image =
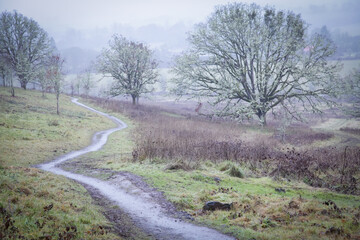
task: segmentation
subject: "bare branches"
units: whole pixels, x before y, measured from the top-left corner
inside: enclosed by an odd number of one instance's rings
[[[307,107],[316,108],[315,102],[320,99],[328,101],[325,96],[333,96],[335,91],[329,81],[335,81],[337,77],[338,65],[327,63],[327,58],[335,52],[333,43],[319,34],[311,37],[306,36],[307,25],[300,16],[290,12],[277,11],[270,7],[262,8],[254,4],[248,5],[236,3],[218,7],[205,24],[198,25],[195,31],[188,36],[192,47],[187,53],[177,59],[173,72],[176,76],[174,80],[178,87],[174,90],[176,94],[202,97],[213,103],[225,106],[218,114],[240,118],[244,115],[256,114],[262,123],[266,123],[266,113],[279,104],[286,104],[288,99],[308,101]]]
[[[158,74],[156,70],[158,64],[152,57],[152,51],[142,43],[136,43],[128,40],[121,36],[114,35],[112,40],[109,43],[109,48],[103,50],[98,60],[98,70],[104,75],[109,75],[116,80],[113,84],[110,93],[114,96],[123,94],[132,96],[133,104],[135,104],[141,94],[147,93],[153,90],[149,87],[156,82],[158,78]]]

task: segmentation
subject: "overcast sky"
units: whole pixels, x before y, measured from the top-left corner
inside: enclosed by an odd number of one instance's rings
[[[0,0],[0,11],[8,10],[9,11],[15,10],[35,20],[56,39],[63,32],[68,31],[68,29],[85,30],[106,28],[110,29],[117,25],[129,25],[133,27],[138,27],[151,24],[155,24],[165,26],[170,26],[176,23],[181,22],[188,25],[204,21],[214,9],[216,5],[228,3],[230,0],[56,0]],[[250,3],[254,2],[260,5],[269,5],[274,6],[278,9],[290,10],[296,13],[300,13],[305,21],[311,24],[312,27],[320,27],[326,24],[330,30],[335,30],[346,31],[353,35],[360,35],[360,0],[246,0],[241,1]]]

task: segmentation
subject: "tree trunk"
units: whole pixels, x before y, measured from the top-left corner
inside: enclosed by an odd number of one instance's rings
[[[56,96],[57,102],[57,115],[59,115],[59,95],[57,92]]]
[[[13,79],[11,75],[10,77],[10,81],[11,95],[13,97],[15,97],[15,90],[13,84]]]
[[[267,124],[266,117],[266,113],[268,113],[260,109],[259,110],[258,108],[257,113],[256,115],[258,116],[262,126],[266,126]]]
[[[262,122],[262,126],[266,126],[267,125],[266,114],[267,113],[263,113],[262,120],[261,118]]]
[[[23,80],[20,80],[21,88],[24,88],[22,89],[26,90],[27,82]]]
[[[136,101],[137,97],[136,95],[131,95],[132,99],[132,104],[135,105],[136,105]]]
[[[5,75],[2,75],[3,82],[3,86],[6,87],[6,79]]]

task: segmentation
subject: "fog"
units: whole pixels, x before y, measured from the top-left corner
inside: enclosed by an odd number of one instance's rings
[[[6,10],[10,11],[15,10],[37,21],[54,39],[58,48],[70,62],[75,61],[83,61],[80,59],[93,59],[97,54],[107,43],[111,36],[115,33],[121,34],[130,39],[147,43],[157,52],[157,56],[164,62],[168,61],[173,54],[181,51],[186,48],[186,32],[191,31],[194,24],[205,21],[217,5],[229,3],[229,0],[184,0],[180,1],[166,0],[134,0],[130,1],[124,0],[64,0],[60,1],[48,0],[0,0],[0,12]],[[294,0],[290,1],[272,0],[243,0],[242,2],[250,3],[254,2],[263,6],[267,5],[274,6],[278,9],[289,10],[301,14],[304,20],[310,24],[310,31],[325,25],[331,31],[346,32],[350,35],[360,35],[360,0]],[[77,52],[77,57],[68,55]]]

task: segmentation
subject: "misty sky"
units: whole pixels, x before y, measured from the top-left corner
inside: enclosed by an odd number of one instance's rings
[[[135,28],[151,24],[161,25],[163,27],[171,26],[180,22],[188,26],[205,20],[213,10],[216,5],[228,3],[230,0],[113,0],[6,0],[0,0],[0,11],[8,10],[9,11],[16,10],[25,15],[34,19],[58,41],[61,32],[69,31],[69,29],[82,30],[113,28],[117,25],[126,25]],[[296,13],[300,13],[305,21],[311,24],[312,27],[320,27],[326,24],[331,31],[337,29],[343,32],[348,32],[352,35],[360,35],[360,0],[258,0],[243,0],[242,2],[250,3],[254,2],[260,5],[269,5],[274,6],[278,9],[292,10]]]

